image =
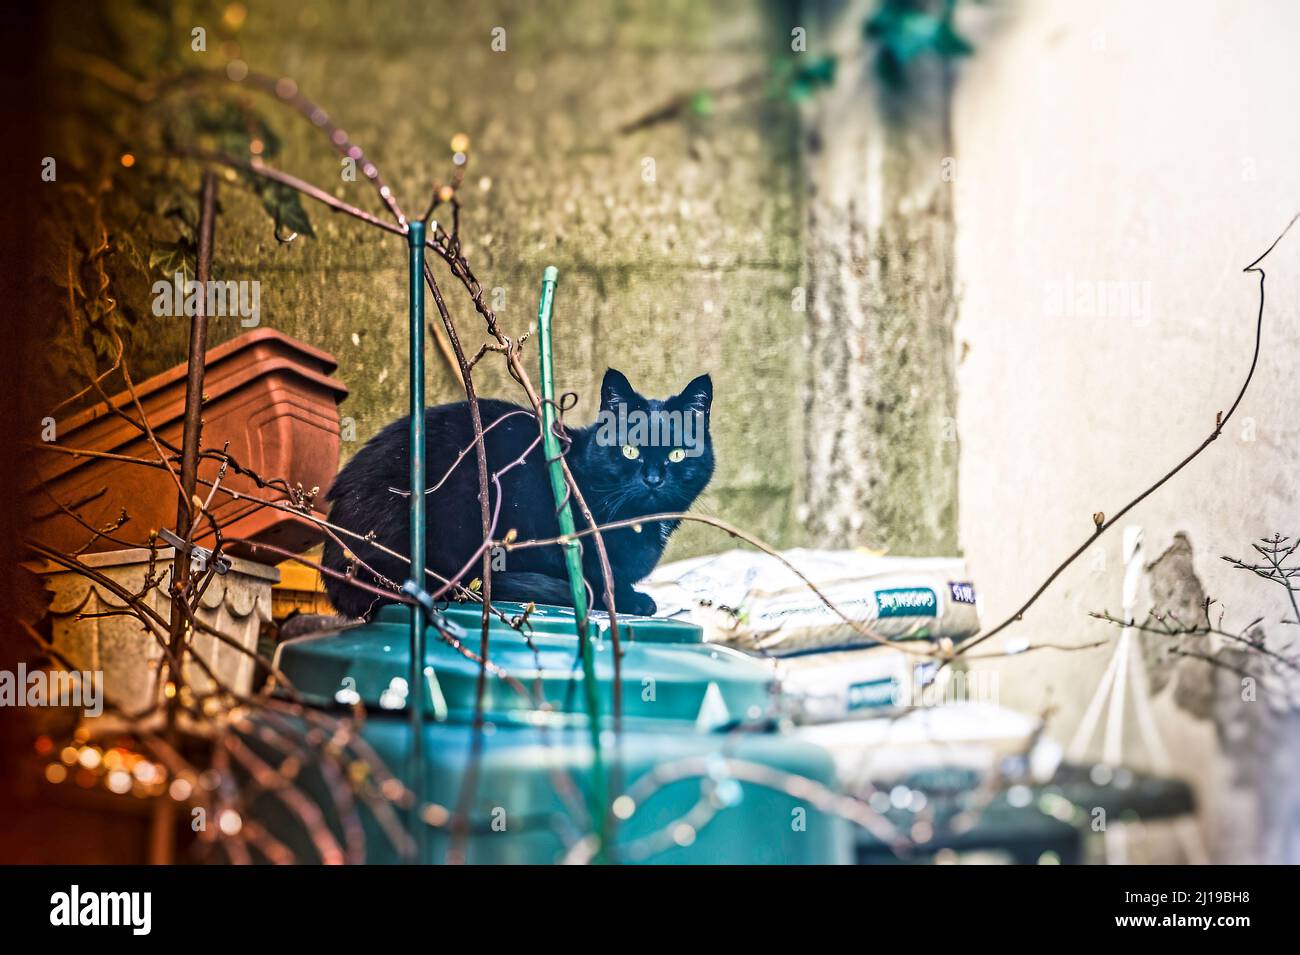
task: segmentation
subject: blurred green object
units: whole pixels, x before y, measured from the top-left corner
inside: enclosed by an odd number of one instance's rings
[[[715,110],[715,101],[712,93],[708,91],[701,91],[692,95],[690,102],[690,108],[692,113],[701,116],[712,116]]]
[[[879,9],[863,23],[863,37],[877,45],[876,64],[877,74],[888,84],[896,88],[906,85],[906,70],[910,63],[927,55],[947,60],[969,55],[974,51],[972,45],[957,32],[955,25],[956,0],[936,0],[922,4],[916,0],[881,0]]]
[[[582,543],[576,538],[569,493],[562,463],[562,451],[556,429],[557,420],[555,395],[551,322],[555,290],[558,280],[558,269],[552,265],[544,270],[538,316],[539,358],[541,382],[541,422],[543,447],[553,494],[574,611],[574,620],[583,670],[586,707],[590,727],[592,762],[588,790],[588,800],[601,846],[596,857],[604,859],[603,844],[609,840],[608,789],[601,749],[600,728],[600,708],[587,617],[589,609],[582,560]]]
[[[770,671],[745,653],[703,643],[698,626],[653,618],[621,618],[624,717],[619,747],[606,721],[600,726],[605,748],[635,803],[626,797],[612,803],[619,822],[606,854],[612,862],[755,864],[848,863],[853,842],[848,822],[815,809],[805,789],[798,798],[785,789],[794,777],[834,788],[836,771],[828,754],[818,746],[788,737],[766,718],[772,698]],[[573,609],[540,606],[530,614],[524,634],[494,616],[491,629],[492,662],[514,680],[489,675],[484,703],[484,735],[464,846],[469,863],[555,863],[593,830],[580,797],[591,781],[592,753]],[[368,710],[361,734],[387,766],[400,774],[411,742],[407,708],[423,703],[424,791],[433,821],[419,861],[442,862],[452,844],[451,824],[470,757],[478,664],[430,630],[422,686],[409,687],[408,608],[389,605],[369,623],[284,642],[275,662],[308,705],[339,710],[358,702]],[[301,826],[271,793],[255,799],[249,813],[306,860],[314,856]],[[596,692],[608,700],[614,671],[607,615],[593,612],[589,621]],[[361,808],[368,863],[401,861],[367,809]],[[445,620],[453,635],[478,629],[481,607],[455,603],[445,608]],[[298,781],[328,805],[328,790],[315,768],[305,767]],[[493,604],[508,620],[523,615],[524,606],[502,602]]]

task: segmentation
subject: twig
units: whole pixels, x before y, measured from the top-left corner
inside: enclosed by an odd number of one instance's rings
[[[1135,507],[1180,472],[1216,440],[1244,397],[1256,370],[1261,344],[1265,297],[1265,271],[1258,266],[1300,218],[1297,213],[1265,251],[1242,271],[1259,273],[1259,299],[1252,357],[1246,376],[1226,414],[1220,412],[1216,417],[1215,426],[1206,439],[1171,469],[1126,504],[1110,518],[1097,523],[1094,533],[1052,571],[1042,583],[1018,609],[992,629],[969,638],[956,648],[955,653],[961,654],[991,638],[1022,619],[1023,615],[1064,571],[1089,549],[1096,540]]]

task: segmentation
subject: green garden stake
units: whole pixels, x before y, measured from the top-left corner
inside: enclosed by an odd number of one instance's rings
[[[608,813],[605,776],[601,751],[599,701],[593,651],[588,629],[588,604],[582,567],[581,544],[575,536],[575,528],[562,466],[560,441],[554,430],[556,417],[551,330],[551,318],[558,271],[553,265],[544,270],[538,316],[538,331],[542,400],[541,411],[544,450],[554,497],[575,615],[584,678],[585,698],[590,727],[593,762],[590,810],[601,845],[597,858],[603,860],[608,840]]]
[[[424,327],[424,256],[425,222],[409,221],[407,234],[409,249],[409,319],[410,422],[409,427],[410,463],[409,529],[410,533],[410,574],[408,589],[413,586],[417,594],[423,591],[426,565],[425,540]],[[423,857],[423,848],[426,844],[425,827],[420,817],[420,808],[424,801],[423,718],[423,666],[425,659],[425,621],[421,607],[412,604],[410,615],[410,659],[408,683],[408,702],[411,725],[410,778],[415,797],[409,820],[417,860]]]

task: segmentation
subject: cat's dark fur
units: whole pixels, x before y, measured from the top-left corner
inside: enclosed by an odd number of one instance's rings
[[[567,461],[598,524],[688,509],[713,476],[714,458],[708,425],[713,386],[707,374],[694,379],[681,394],[662,401],[641,397],[618,370],[609,369],[601,387],[601,412],[616,416],[620,407],[644,413],[675,411],[694,416],[699,437],[691,455],[677,462],[669,459],[673,447],[639,442],[635,459],[596,425],[571,429]],[[448,579],[463,569],[483,543],[476,458],[472,450],[451,470],[458,454],[472,445],[473,433],[467,402],[426,408],[426,479],[431,488],[451,472],[439,489],[427,494],[427,567]],[[361,534],[373,532],[376,541],[404,555],[408,553],[408,497],[390,490],[409,488],[409,423],[404,417],[383,429],[341,470],[329,493],[331,522]],[[504,497],[495,537],[502,538],[513,528],[519,540],[555,538],[560,533],[543,450],[539,442],[521,463],[500,478]],[[652,614],[655,601],[632,587],[652,571],[679,521],[662,521],[609,531],[603,535],[613,573],[615,605],[620,613]],[[492,598],[572,606],[561,547],[554,545],[507,551],[505,568],[492,574]],[[540,434],[534,414],[505,401],[480,399],[483,427],[510,415],[484,434],[489,473],[499,471],[524,453]],[[363,616],[385,601],[371,593],[326,575],[325,587],[336,609],[351,616]],[[345,538],[350,550],[385,577],[400,583],[408,577],[408,565],[363,542]],[[584,572],[598,607],[603,606],[603,580],[594,543],[583,537]],[[346,573],[350,562],[336,542],[325,544],[323,565]],[[371,574],[357,565],[356,578],[374,584]],[[575,506],[573,516],[580,530],[588,526]],[[490,485],[490,508],[497,506],[497,490]],[[476,562],[466,579],[480,576]]]

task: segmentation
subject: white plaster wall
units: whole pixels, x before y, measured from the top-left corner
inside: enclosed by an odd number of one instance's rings
[[[961,472],[960,538],[990,622],[1010,613],[1057,563],[1091,533],[1093,512],[1112,512],[1203,440],[1230,404],[1250,363],[1259,278],[1242,272],[1300,210],[1300,109],[1296,105],[1300,4],[1283,2],[1020,2],[975,13],[976,54],[962,69],[955,105],[957,251],[961,303],[957,330]],[[1218,556],[1248,556],[1251,540],[1275,532],[1300,534],[1300,347],[1300,224],[1270,257],[1262,354],[1253,385],[1220,441],[1124,521],[1142,527],[1149,561],[1185,530],[1195,551],[1195,573],[1239,626],[1262,614],[1274,646],[1300,637],[1300,628],[1277,623],[1289,609],[1281,589],[1232,570]],[[1199,784],[1204,837],[1216,859],[1300,858],[1300,814],[1280,792],[1300,776],[1300,735],[1279,733],[1264,762],[1237,759],[1261,724],[1277,730],[1287,718],[1276,713],[1223,741],[1210,719],[1191,716],[1163,692],[1153,708],[1175,769]],[[1121,609],[1121,528],[1117,527],[1059,581],[1006,636],[1077,644],[1119,636],[1087,611]],[[1073,653],[1036,652],[999,662],[1003,702],[1030,711],[1054,705],[1053,732],[1064,743],[1074,731],[1111,654],[1110,647]],[[1076,299],[1087,283],[1134,282],[1127,314],[1103,314]],[[1135,765],[1151,764],[1132,705],[1123,711],[1122,754]],[[1072,289],[1073,304],[1053,300]],[[1089,749],[1101,753],[1101,730]]]

